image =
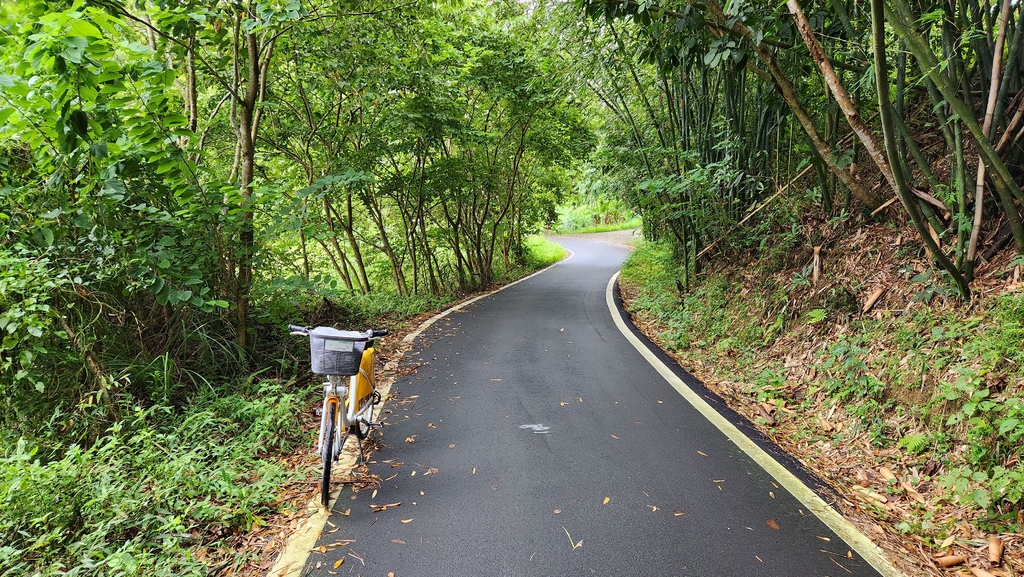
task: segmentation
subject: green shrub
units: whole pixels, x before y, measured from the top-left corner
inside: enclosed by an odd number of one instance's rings
[[[294,474],[276,459],[264,459],[267,451],[290,448],[311,441],[300,437],[297,415],[303,408],[305,395],[272,382],[257,383],[247,393],[198,398],[182,413],[168,407],[136,408],[131,419],[117,422],[100,441],[86,448],[77,445],[45,447],[23,439],[0,457],[0,567],[7,568],[3,574],[134,575],[207,575],[207,566],[191,558],[187,550],[211,533],[228,534],[249,529],[271,511],[281,484]]]

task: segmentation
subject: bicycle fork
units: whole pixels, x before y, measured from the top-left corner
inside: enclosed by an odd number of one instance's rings
[[[321,411],[321,424],[318,439],[318,452],[326,459],[337,460],[344,440],[341,436],[343,429],[343,423],[346,419],[346,413],[342,408],[343,399],[347,399],[348,387],[340,385],[341,379],[335,376],[328,376],[328,381],[324,383],[324,399]],[[332,447],[324,447],[331,421],[332,412],[335,416],[333,423],[335,428]]]

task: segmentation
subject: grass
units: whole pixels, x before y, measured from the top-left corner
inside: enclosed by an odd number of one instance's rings
[[[559,233],[568,233],[577,234],[590,233],[609,232],[623,230],[635,229],[641,227],[642,223],[640,217],[636,217],[625,221],[615,223],[584,226],[579,228],[565,229],[560,228],[555,231]]]
[[[100,441],[90,446],[48,446],[26,439],[6,448],[0,460],[0,567],[3,575],[208,575],[208,563],[194,559],[192,551],[198,543],[231,552],[226,536],[244,532],[261,523],[263,516],[273,511],[282,482],[294,475],[283,461],[265,457],[307,442],[295,424],[297,415],[304,409],[305,390],[269,381],[255,384],[249,394],[238,392],[199,395],[184,409],[162,406],[136,407],[130,418],[114,423]]]
[[[529,265],[534,268],[540,268],[559,261],[565,258],[567,251],[560,245],[544,238],[538,235],[532,235],[526,239],[527,261]]]

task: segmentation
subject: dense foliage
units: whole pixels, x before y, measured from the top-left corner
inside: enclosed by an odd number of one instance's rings
[[[479,289],[533,266],[528,236],[546,224],[574,230],[640,217],[646,237],[667,241],[665,298],[675,302],[714,259],[756,254],[785,268],[799,248],[826,245],[825,223],[913,222],[921,242],[914,257],[931,261],[939,289],[970,296],[976,268],[1008,244],[1024,251],[1020,181],[1024,122],[1022,5],[971,0],[911,4],[904,0],[801,3],[581,0],[577,2],[313,0],[29,0],[0,7],[0,370],[1,565],[18,571],[124,574],[158,566],[163,554],[180,560],[159,570],[175,575],[202,570],[178,553],[208,526],[239,532],[255,523],[270,493],[255,478],[276,482],[279,471],[255,458],[263,438],[295,441],[281,423],[296,408],[295,357],[282,340],[285,322],[318,321],[355,328],[428,309],[455,294]],[[961,419],[977,438],[1000,438],[1001,445],[964,466],[952,486],[982,490],[975,502],[995,510],[1019,504],[1020,470],[1004,447],[1020,438],[1020,405],[993,405],[967,375],[942,393],[965,402]],[[212,481],[202,487],[165,485],[183,470]],[[208,428],[225,432],[214,449],[192,438]],[[257,469],[251,494],[235,487],[247,469]],[[272,380],[253,386],[253,372]]]
[[[526,239],[554,218],[573,166],[594,146],[576,86],[558,71],[560,50],[539,32],[545,17],[514,2],[437,5],[415,1],[391,5],[379,2],[30,0],[4,3],[0,11],[0,339],[0,495],[0,573],[67,572],[71,574],[203,573],[182,551],[215,535],[230,535],[256,524],[284,476],[279,466],[256,456],[293,447],[306,386],[294,383],[302,342],[285,343],[287,322],[318,322],[356,329],[411,315],[538,265]],[[252,386],[252,373],[274,380]]]

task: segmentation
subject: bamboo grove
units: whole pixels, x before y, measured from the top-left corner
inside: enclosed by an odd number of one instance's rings
[[[1021,139],[1023,127],[1021,7],[1011,2],[956,1],[912,4],[905,0],[878,0],[870,5],[840,0],[803,4],[790,0],[783,6],[754,2],[663,2],[608,0],[582,3],[582,10],[590,19],[579,41],[590,46],[591,85],[611,117],[600,149],[606,172],[624,174],[640,184],[629,192],[650,233],[673,238],[687,275],[707,260],[711,245],[731,232],[731,242],[744,242],[735,228],[792,185],[808,191],[823,216],[864,215],[879,219],[912,220],[936,267],[967,298],[975,268],[1011,242],[1019,253],[1024,247],[1024,231],[1020,219]]]

